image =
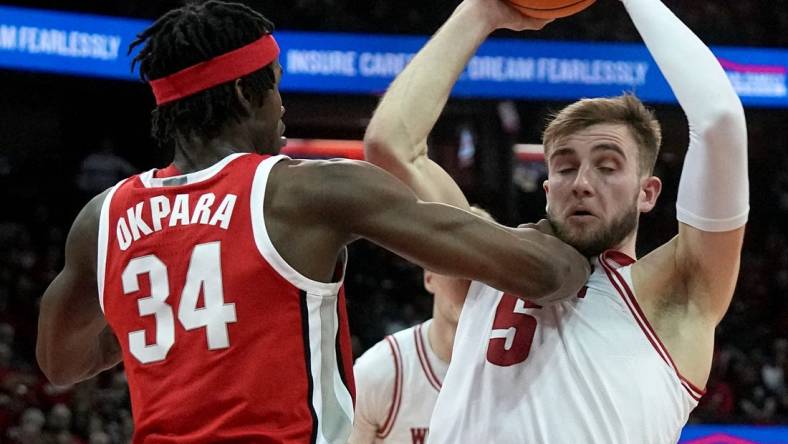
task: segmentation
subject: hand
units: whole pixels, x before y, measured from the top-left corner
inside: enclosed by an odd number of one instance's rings
[[[560,287],[557,291],[538,298],[523,296],[528,300],[542,306],[548,306],[569,299],[574,298],[587,282],[591,272],[589,260],[583,256],[576,249],[557,238],[550,221],[543,219],[538,222],[520,225],[515,231],[520,231],[523,237],[533,239],[535,230],[540,233],[540,243],[548,254],[552,263],[556,264],[556,270],[560,270],[558,278],[561,283]]]
[[[518,228],[528,228],[537,230],[544,234],[546,234],[555,237],[556,235],[553,227],[549,220],[545,219],[542,219],[536,223],[528,223],[518,226]]]
[[[466,9],[472,10],[474,15],[480,19],[486,21],[490,27],[490,31],[497,29],[509,29],[515,31],[534,30],[539,30],[554,20],[538,19],[524,15],[515,8],[502,0],[466,0],[458,7],[458,11]]]

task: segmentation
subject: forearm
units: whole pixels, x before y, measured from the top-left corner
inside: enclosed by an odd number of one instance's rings
[[[463,213],[473,218],[441,231],[448,237],[447,242],[454,242],[462,238],[462,251],[452,258],[457,262],[449,263],[451,267],[460,266],[466,269],[448,270],[442,274],[452,274],[463,273],[459,276],[478,280],[503,291],[544,305],[575,295],[586,282],[590,272],[590,266],[587,260],[574,249],[557,238],[534,229],[514,229],[487,222],[468,213]],[[450,215],[446,214],[440,220],[450,220]],[[439,212],[440,208],[431,208],[429,212]],[[467,258],[478,259],[476,264]],[[425,267],[440,272],[437,268]]]
[[[578,291],[587,277],[588,263],[578,252],[556,238],[531,229],[517,230],[506,228],[449,205],[421,201],[403,183],[384,171],[367,163],[342,161],[338,162],[313,162],[299,172],[290,175],[290,180],[304,190],[287,193],[291,200],[306,199],[298,208],[303,212],[299,218],[321,225],[331,223],[343,242],[363,237],[425,268],[442,274],[481,281],[505,291],[525,297],[540,298],[557,290],[568,277]]]
[[[659,0],[623,0],[633,21],[676,96],[687,117],[690,129],[690,143],[680,184],[676,211],[680,221],[703,231],[728,231],[742,226],[746,221],[749,205],[748,195],[746,121],[741,103],[726,74],[711,50]]]
[[[57,385],[71,385],[88,379],[103,371],[115,366],[121,359],[121,353],[114,336],[110,337],[111,332],[102,334],[89,338],[73,335],[69,338],[62,337],[45,345],[39,340],[37,351],[39,366],[50,381]]]
[[[572,273],[571,266],[555,249],[565,246],[557,239],[534,230],[513,230],[483,220],[467,212],[442,204],[420,202],[391,210],[409,216],[410,223],[387,227],[383,236],[371,235],[369,239],[399,254],[417,265],[441,274],[480,281],[509,293],[535,299],[554,294],[562,285],[565,278]],[[573,281],[584,281],[582,264],[577,272],[581,276]],[[573,282],[578,290],[583,282]]]
[[[494,28],[472,12],[472,7],[462,4],[426,45],[397,77],[384,96],[369,125],[365,139],[368,147],[368,156],[375,164],[375,157],[392,157],[402,161],[411,161],[420,155],[425,154],[427,138],[444,108],[453,87],[471,57]]]
[[[527,240],[530,249],[535,245],[540,246],[536,253],[540,255],[537,260],[544,261],[541,270],[547,273],[546,277],[540,278],[538,274],[528,274],[529,278],[545,279],[548,283],[552,277],[558,280],[552,292],[545,292],[540,296],[538,301],[531,295],[524,293],[514,293],[514,295],[546,305],[575,296],[587,283],[592,270],[589,260],[580,254],[576,249],[560,240],[553,234],[549,234],[541,228],[537,226],[532,229],[524,229],[524,224],[519,228],[503,227],[520,239]]]
[[[57,278],[42,299],[39,318],[36,350],[37,360],[42,371],[56,385],[69,385],[86,379],[118,363],[121,357],[120,348],[114,335],[99,312],[76,305],[71,301],[55,297],[51,292],[59,289],[67,278]]]

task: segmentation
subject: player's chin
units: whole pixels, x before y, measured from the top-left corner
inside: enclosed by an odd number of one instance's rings
[[[589,227],[577,227],[569,225],[566,229],[562,238],[563,241],[568,244],[581,251],[597,237],[597,231]]]

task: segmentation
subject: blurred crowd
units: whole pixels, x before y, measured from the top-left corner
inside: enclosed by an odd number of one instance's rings
[[[395,2],[383,1],[364,2],[355,0],[297,0],[290,4],[267,2],[250,2],[272,17],[279,28],[364,32],[430,34],[439,27],[459,2],[458,0],[405,0]],[[779,30],[788,29],[788,1],[782,0],[763,1],[757,0],[723,1],[717,0],[664,0],[688,25],[710,43],[765,46],[788,46],[788,36]],[[522,37],[571,40],[624,41],[639,40],[635,30],[620,6],[620,0],[598,0],[597,4],[575,17],[554,23],[538,33],[525,33]]]
[[[35,364],[35,332],[39,297],[62,265],[65,238],[70,221],[87,198],[142,165],[132,165],[103,142],[56,191],[49,194],[0,151],[0,198],[7,210],[0,214],[0,439],[0,443],[126,443],[131,434],[132,424],[126,380],[120,367],[74,387],[59,388],[47,383]],[[751,118],[751,160],[752,210],[738,287],[730,311],[718,329],[717,348],[706,395],[691,417],[691,422],[776,424],[788,422],[788,391],[785,374],[788,370],[788,310],[785,296],[788,292],[788,231],[780,221],[788,218],[788,154],[778,147],[788,147],[776,126]],[[422,286],[422,270],[364,241],[351,246],[347,289],[350,319],[356,357],[387,334],[405,328],[431,316],[431,299]],[[428,34],[434,31],[459,1],[455,0],[402,0],[397,2],[342,0],[296,0],[287,2],[246,1],[267,14],[282,29]],[[788,46],[788,11],[788,1],[664,0],[706,40],[715,44]],[[637,35],[624,14],[613,9],[620,0],[601,0],[581,18],[553,24],[542,33],[526,35],[530,38],[637,41]],[[43,0],[19,0],[10,2],[24,6],[78,9],[87,12],[153,18],[178,3],[174,1],[148,2],[82,2],[66,5]],[[645,220],[641,245],[652,247],[676,229],[671,207],[665,204]],[[660,159],[658,170],[667,186],[674,183],[682,163],[668,151]],[[675,190],[666,189],[664,200],[670,201]]]
[[[432,34],[448,16],[460,0],[400,0],[395,2],[382,0],[365,1],[355,0],[295,0],[284,2],[261,0],[239,0],[260,11],[275,23],[279,29],[297,29],[325,31],[426,34]],[[664,0],[683,20],[705,40],[714,44],[769,46],[788,47],[788,34],[782,31],[788,28],[788,0],[741,0],[735,1],[713,0]],[[556,22],[541,32],[521,34],[528,38],[539,38],[581,40],[616,40],[633,41],[639,39],[617,0],[599,0],[596,4],[576,17]],[[164,0],[155,2],[119,1],[108,2],[92,1],[61,3],[50,0],[11,0],[7,3],[25,6],[73,10],[111,15],[150,18],[158,17],[168,10],[183,4],[183,0]]]

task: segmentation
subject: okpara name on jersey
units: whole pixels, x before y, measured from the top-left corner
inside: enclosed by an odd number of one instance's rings
[[[237,197],[233,194],[228,194],[216,205],[217,200],[213,192],[200,195],[192,210],[188,194],[178,194],[174,196],[159,195],[138,203],[134,206],[127,209],[126,214],[118,219],[116,230],[118,243],[121,250],[126,251],[133,242],[143,237],[159,231],[166,227],[195,224],[212,225],[227,230],[229,226]]]

